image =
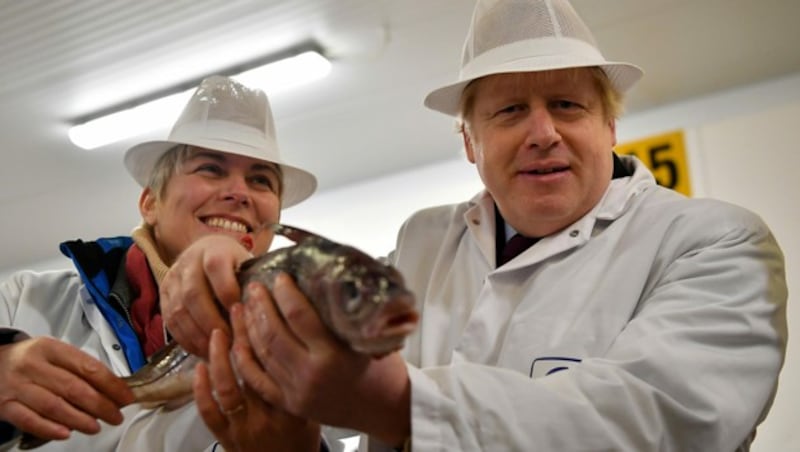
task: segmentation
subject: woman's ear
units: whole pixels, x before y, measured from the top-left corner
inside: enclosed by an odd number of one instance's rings
[[[157,208],[158,200],[150,187],[145,187],[140,195],[139,204],[140,213],[145,223],[151,226],[155,225],[157,218]]]

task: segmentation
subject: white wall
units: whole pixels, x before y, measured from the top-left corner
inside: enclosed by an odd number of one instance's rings
[[[698,99],[623,118],[618,125],[618,135],[621,142],[679,128],[685,131],[694,194],[722,199],[742,205],[761,215],[772,228],[785,253],[790,299],[788,316],[790,328],[800,322],[800,309],[791,303],[792,289],[800,286],[797,271],[800,266],[800,212],[794,199],[800,192],[800,177],[795,173],[800,166],[800,152],[796,144],[800,123],[800,74],[794,76],[702,99]],[[421,207],[464,200],[476,193],[481,185],[473,166],[461,158],[334,190],[318,193],[305,203],[287,210],[282,221],[323,233],[330,238],[355,245],[374,255],[382,255],[392,249],[397,229],[408,214]],[[795,425],[800,413],[800,363],[793,356],[800,347],[800,338],[790,334],[787,358],[773,410],[760,429],[752,450],[756,452],[800,450],[800,430]],[[40,269],[64,267],[64,259],[41,263]]]

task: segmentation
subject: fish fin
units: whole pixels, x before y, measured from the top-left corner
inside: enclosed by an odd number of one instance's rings
[[[163,406],[164,411],[171,411],[180,408],[193,400],[193,393],[189,393],[183,397],[167,401]]]
[[[278,223],[275,223],[272,228],[275,233],[283,236],[297,243],[298,243],[310,237],[319,237],[318,235],[302,229],[296,227]]]
[[[193,400],[193,395],[194,394],[190,393],[183,396],[179,397],[175,399],[154,401],[143,402],[139,402],[139,405],[144,409],[152,410],[156,409],[161,408],[165,411],[171,411],[180,408]]]

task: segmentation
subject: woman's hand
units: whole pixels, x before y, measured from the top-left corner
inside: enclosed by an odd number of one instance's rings
[[[98,419],[117,426],[124,420],[120,408],[133,402],[134,396],[123,380],[114,374],[101,362],[75,347],[50,337],[36,337],[0,346],[0,419],[15,425],[19,429],[42,439],[66,439],[74,429],[91,435],[100,431]]]
[[[216,328],[230,334],[230,329],[226,320],[226,311],[232,305],[240,300],[241,291],[235,275],[241,263],[252,256],[239,242],[230,237],[219,235],[211,235],[202,238],[193,243],[177,258],[166,275],[160,286],[160,305],[165,324],[170,334],[186,351],[204,358],[207,357],[211,332]]]

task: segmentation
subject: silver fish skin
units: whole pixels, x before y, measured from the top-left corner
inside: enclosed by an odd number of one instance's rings
[[[243,262],[236,277],[242,287],[252,281],[260,282],[271,290],[277,275],[282,271],[291,275],[300,289],[309,299],[325,325],[341,340],[357,352],[379,358],[402,348],[406,337],[415,330],[419,316],[414,306],[415,298],[405,286],[402,276],[395,268],[357,249],[292,226],[274,224],[269,226],[274,232],[294,241],[295,245],[271,251]],[[172,341],[151,357],[148,363],[125,380],[135,395],[135,402],[149,407],[162,406],[168,409],[178,407],[191,400],[194,369],[200,358],[189,354],[177,342]],[[33,449],[49,442],[24,432],[17,446],[21,449]]]
[[[146,406],[157,406],[169,402],[175,407],[180,406],[191,399],[195,365],[202,359],[185,351],[177,342],[172,341],[152,356],[147,364],[130,376],[123,378],[135,396],[135,401]]]

